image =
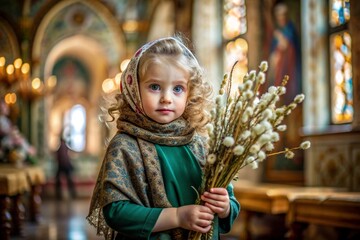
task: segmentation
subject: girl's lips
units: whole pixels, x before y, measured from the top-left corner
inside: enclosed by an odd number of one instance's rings
[[[159,109],[155,111],[157,111],[163,113],[167,113],[174,112],[172,110],[168,109]]]

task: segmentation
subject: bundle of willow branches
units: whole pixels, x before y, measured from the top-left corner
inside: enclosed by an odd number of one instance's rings
[[[291,103],[287,105],[277,106],[281,96],[286,93],[286,85],[289,79],[285,75],[280,86],[272,86],[263,94],[259,95],[259,87],[266,82],[266,72],[268,68],[268,62],[264,61],[260,64],[258,72],[254,71],[249,72],[244,78],[242,83],[235,90],[232,83],[234,65],[229,76],[225,74],[214,107],[211,112],[211,123],[208,124],[207,129],[209,137],[208,142],[208,154],[197,204],[202,204],[200,195],[211,188],[226,187],[237,177],[239,170],[250,164],[253,168],[257,168],[259,163],[266,159],[267,156],[283,154],[288,158],[293,158],[294,154],[293,150],[300,149],[306,149],[310,147],[310,142],[306,141],[301,143],[298,147],[286,148],[282,151],[274,152],[274,143],[278,142],[280,138],[279,131],[286,131],[286,125],[282,124],[284,118],[288,116],[305,98],[304,94],[297,95]],[[206,234],[202,234],[198,232],[190,232],[189,239],[198,240],[207,240],[212,239],[212,230]]]

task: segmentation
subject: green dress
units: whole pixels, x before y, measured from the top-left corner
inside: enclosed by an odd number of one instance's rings
[[[155,144],[159,158],[167,196],[173,207],[177,207],[187,205],[194,204],[197,197],[197,192],[192,188],[198,189],[201,183],[201,167],[193,154],[187,145],[175,147]],[[163,208],[151,208],[131,203],[130,201],[118,201],[108,204],[103,208],[103,212],[106,222],[110,227],[118,232],[116,240],[133,239],[170,239],[170,236],[165,232],[152,233],[152,230]],[[230,199],[231,209],[229,216],[223,219],[215,219],[214,236],[214,240],[219,239],[219,234],[229,232],[231,227],[239,212],[240,208],[239,204],[235,198],[233,192],[232,185],[229,185],[228,190]]]

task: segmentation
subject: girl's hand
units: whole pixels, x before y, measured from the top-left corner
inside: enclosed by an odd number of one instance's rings
[[[218,214],[219,218],[225,218],[229,215],[230,209],[230,202],[228,193],[226,189],[224,188],[214,188],[210,189],[210,192],[205,192],[201,197],[201,199],[205,202],[205,206],[209,207],[213,212],[214,213]]]
[[[177,212],[176,214],[178,221],[179,226],[184,229],[196,231],[202,233],[206,233],[210,230],[212,221],[214,218],[213,212],[208,207],[199,205],[186,205],[188,206],[184,206],[177,208]]]

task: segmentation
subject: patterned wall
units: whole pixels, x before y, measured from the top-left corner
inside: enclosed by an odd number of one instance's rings
[[[352,191],[360,191],[360,132],[353,134],[347,133],[329,134],[325,136],[319,136],[307,137],[313,143],[310,151],[308,151],[307,159],[306,174],[307,185],[312,186],[317,186],[338,187],[345,188]]]

